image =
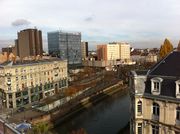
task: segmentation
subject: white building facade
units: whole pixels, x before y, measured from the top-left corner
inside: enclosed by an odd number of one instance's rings
[[[13,62],[1,64],[0,67],[0,95],[3,107],[10,108],[17,108],[30,103],[38,101],[49,96],[50,96],[61,93],[62,89],[68,86],[68,81],[67,76],[68,78],[67,69],[67,61],[63,61],[58,59],[47,59],[49,60],[31,61],[26,61],[19,63],[13,63]]]

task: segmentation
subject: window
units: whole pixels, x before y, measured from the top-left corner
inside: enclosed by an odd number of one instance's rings
[[[22,84],[22,88],[23,90],[25,86],[23,85],[25,84]]]
[[[180,80],[178,80],[174,83],[176,83],[176,98],[180,98]]]
[[[142,123],[138,123],[138,130],[137,128],[138,134],[142,134]]]
[[[11,87],[9,85],[8,90],[11,90]]]
[[[9,99],[12,99],[12,94],[9,94]]]
[[[159,126],[155,125],[152,125],[152,134],[159,134]]]
[[[16,81],[18,81],[18,77],[16,77]]]
[[[155,95],[159,95],[161,90],[161,86],[163,79],[161,78],[155,77],[157,78],[152,78],[151,81],[151,93]]]
[[[142,114],[142,103],[143,102],[139,101],[138,100],[137,109],[138,114]]]
[[[18,73],[18,69],[17,70],[16,68],[15,73]]]
[[[159,92],[160,86],[159,82],[154,82],[154,91]]]
[[[10,82],[11,82],[11,78],[7,78],[7,81]]]
[[[160,112],[159,104],[155,103],[153,103],[153,115],[159,116]]]
[[[180,122],[180,107],[177,107],[176,112],[176,120],[179,120]]]

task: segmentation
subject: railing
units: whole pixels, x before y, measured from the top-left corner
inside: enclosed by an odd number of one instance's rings
[[[152,114],[152,120],[159,121],[159,116],[157,115]]]

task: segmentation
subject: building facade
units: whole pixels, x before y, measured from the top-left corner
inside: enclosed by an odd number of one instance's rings
[[[129,60],[130,58],[130,44],[126,43],[108,43],[110,44],[102,45],[97,45],[97,50],[98,60],[123,60],[121,61]]]
[[[97,45],[97,60],[107,60],[107,45]]]
[[[82,59],[85,60],[88,56],[88,42],[81,42],[81,51]]]
[[[131,111],[130,128],[131,134],[179,134],[180,132],[180,75],[180,66],[179,62],[180,56],[180,52],[174,51],[155,65],[148,71],[131,71],[130,76],[129,83],[130,87],[131,107]]]
[[[82,63],[81,48],[81,33],[78,32],[74,33],[58,31],[54,31],[56,32],[49,32],[48,35],[48,50],[50,55],[59,57],[60,58],[63,60],[67,60],[68,62],[68,64],[80,64]]]
[[[40,30],[34,29],[25,29],[19,32],[18,33],[18,38],[19,39],[15,40],[16,47],[15,47],[17,51],[16,54],[21,58],[32,56],[36,56],[38,55],[42,56],[43,51],[42,42],[42,32]]]
[[[15,47],[13,46],[8,46],[10,47],[6,47],[2,48],[2,53],[5,53],[6,51],[7,55],[11,55],[9,54],[12,53],[14,54],[15,52]]]
[[[127,60],[131,59],[130,58],[130,44],[128,43],[119,43],[119,49],[120,59]]]
[[[17,108],[22,106],[33,102],[38,101],[49,96],[60,93],[61,92],[63,88],[68,86],[67,73],[67,61],[63,61],[58,59],[46,59],[48,60],[31,61],[15,62],[17,63],[10,62],[4,63],[0,65],[0,96],[3,106],[3,107],[10,108]]]

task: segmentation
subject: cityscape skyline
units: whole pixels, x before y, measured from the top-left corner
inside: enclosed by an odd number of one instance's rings
[[[145,48],[150,47],[160,47],[165,37],[168,37],[176,47],[179,39],[180,32],[176,28],[180,26],[180,19],[177,19],[180,14],[179,12],[180,8],[180,2],[176,0],[171,1],[167,0],[163,1],[163,0],[156,1],[140,0],[139,2],[135,2],[131,0],[119,0],[107,1],[109,0],[102,1],[88,0],[84,1],[80,0],[76,1],[67,1],[61,0],[60,2],[56,0],[52,1],[48,0],[44,1],[27,1],[25,2],[21,0],[12,1],[10,0],[0,0],[0,8],[4,11],[0,13],[0,17],[3,18],[0,23],[0,47],[9,44],[14,43],[14,40],[18,31],[25,28],[31,28],[36,27],[42,30],[43,36],[43,42],[45,50],[47,50],[47,32],[56,30],[75,31],[80,31],[82,34],[82,40],[90,42],[89,43],[90,50],[95,49],[95,45],[108,42],[115,41],[125,41],[131,43],[133,47],[141,47]]]

